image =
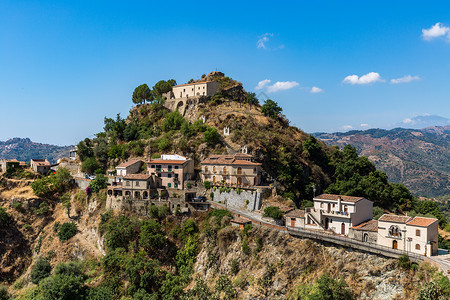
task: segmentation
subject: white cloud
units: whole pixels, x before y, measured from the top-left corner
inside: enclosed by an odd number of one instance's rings
[[[323,89],[319,88],[320,87],[313,86],[310,91],[310,93],[319,93],[323,92]]]
[[[345,125],[341,127],[343,130],[349,130],[353,129],[353,126],[349,125]]]
[[[267,86],[267,92],[270,93],[279,91],[286,90],[293,88],[299,85],[300,84],[294,81],[287,81],[281,82],[279,81],[270,86]]]
[[[359,125],[361,126],[359,127],[369,127],[369,124],[365,123],[363,123]]]
[[[415,122],[413,120],[409,118],[405,118],[402,122],[402,123],[406,124],[410,124]]]
[[[360,84],[358,85],[368,84],[376,82],[382,82],[386,81],[382,79],[379,73],[374,72],[370,72],[370,73],[363,75],[360,77],[356,75],[350,75],[344,78],[343,83],[353,84],[351,85]]]
[[[432,40],[432,39],[447,35],[450,39],[449,33],[450,35],[450,27],[447,27],[438,22],[430,28],[428,29],[422,29],[422,36],[424,40]]]
[[[418,76],[415,76],[407,75],[400,78],[395,79],[391,79],[390,81],[392,84],[407,83],[417,80],[418,80],[422,79]]]
[[[259,84],[255,87],[255,90],[259,90],[262,89],[268,85],[271,81],[270,79],[267,79],[263,80],[257,83]]]
[[[257,42],[257,48],[267,49],[266,44],[267,43],[269,42],[271,36],[272,38],[273,36],[273,34],[271,33],[266,33],[260,37]]]

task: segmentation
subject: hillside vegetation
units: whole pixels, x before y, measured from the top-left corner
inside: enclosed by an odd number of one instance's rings
[[[371,129],[363,131],[351,131],[344,133],[317,133],[313,135],[330,145],[337,145],[341,148],[347,145],[353,145],[357,150],[358,154],[366,156],[382,171],[386,173],[390,181],[403,184],[410,189],[412,193],[418,196],[436,197],[450,194],[450,126],[432,127],[418,130],[398,128],[390,130],[376,129]]]
[[[74,146],[59,146],[39,143],[33,142],[28,138],[13,138],[6,141],[0,141],[0,159],[15,159],[27,162],[31,159],[44,158],[48,159],[50,162],[55,163],[60,158],[64,157],[68,157],[69,152]]]

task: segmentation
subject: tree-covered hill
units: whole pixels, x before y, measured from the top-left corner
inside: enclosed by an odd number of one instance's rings
[[[410,189],[413,194],[420,196],[436,197],[450,193],[450,126],[424,128],[420,130],[398,128],[390,130],[376,129],[371,129],[363,131],[351,131],[344,133],[317,133],[313,135],[330,145],[337,145],[342,148],[347,145],[351,145],[355,147],[360,155],[367,156],[381,171],[386,172],[390,181],[403,184]]]
[[[45,158],[52,162],[56,162],[60,158],[69,156],[69,152],[74,146],[59,146],[39,143],[33,142],[28,138],[13,138],[6,141],[0,141],[0,159],[16,159],[20,161],[24,161],[28,162],[31,158]]]
[[[163,153],[178,153],[193,158],[197,167],[210,154],[233,153],[246,146],[257,162],[262,162],[265,183],[274,185],[280,195],[292,200],[299,206],[303,205],[312,198],[314,193],[329,192],[342,194],[364,196],[382,206],[395,211],[406,211],[414,209],[414,200],[412,195],[403,185],[389,183],[386,174],[376,170],[376,166],[365,157],[358,157],[355,148],[349,146],[342,150],[329,146],[295,127],[289,125],[289,121],[282,114],[282,108],[273,100],[267,100],[261,105],[255,95],[244,90],[240,83],[222,75],[216,75],[224,84],[218,93],[210,98],[201,98],[197,103],[186,108],[183,116],[177,111],[171,111],[165,107],[163,95],[175,81],[171,80],[158,82],[152,89],[140,86],[136,90],[132,98],[134,102],[143,103],[134,107],[127,117],[105,118],[104,131],[97,134],[95,139],[86,139],[78,144],[79,154],[82,161],[82,169],[87,172],[104,172],[130,157],[142,157],[157,156]],[[230,135],[225,137],[222,133],[224,127],[230,127]],[[206,122],[199,120],[200,116],[205,117]],[[144,96],[138,96],[144,90]]]

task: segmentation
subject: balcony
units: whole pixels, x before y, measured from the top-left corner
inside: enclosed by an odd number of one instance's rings
[[[344,218],[351,218],[353,213],[349,213],[344,211],[336,211],[330,210],[332,211],[322,210],[321,208],[322,214],[322,215],[326,216],[330,216]]]

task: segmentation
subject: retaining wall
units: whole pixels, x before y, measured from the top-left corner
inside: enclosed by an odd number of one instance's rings
[[[246,209],[249,211],[259,210],[261,206],[262,192],[258,190],[243,190],[239,193],[233,189],[229,192],[225,191],[221,193],[220,188],[216,188],[215,192],[213,190],[214,195],[213,202],[220,202],[228,206],[235,207],[241,209]]]

